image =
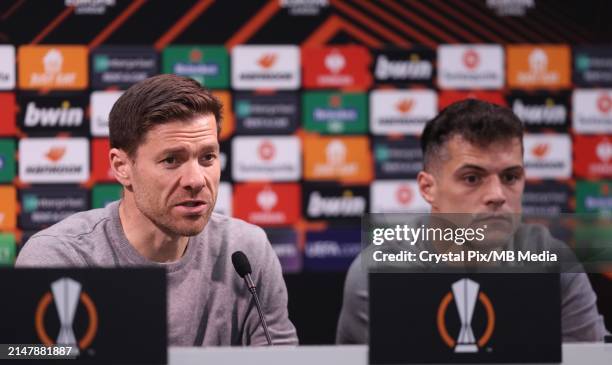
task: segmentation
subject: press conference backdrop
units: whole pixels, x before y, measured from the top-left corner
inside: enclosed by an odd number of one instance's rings
[[[14,0],[0,4],[0,263],[11,266],[21,244],[35,232],[73,213],[102,206],[119,197],[120,189],[109,171],[108,113],[115,100],[133,83],[161,72],[190,76],[211,89],[225,104],[221,149],[222,178],[216,210],[264,227],[283,265],[290,294],[290,311],[303,343],[333,342],[345,271],[360,248],[359,217],[366,212],[427,211],[414,180],[422,165],[418,139],[425,122],[450,103],[470,96],[510,107],[526,123],[525,162],[528,177],[523,206],[528,213],[612,212],[612,58],[611,3],[604,1],[450,1],[349,0],[193,1],[134,1]],[[612,276],[591,275],[608,327],[612,329]]]

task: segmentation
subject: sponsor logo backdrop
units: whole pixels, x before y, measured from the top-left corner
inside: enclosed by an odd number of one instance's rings
[[[612,52],[609,47],[587,46],[571,30],[554,36],[539,35],[550,43],[520,38],[502,40],[471,28],[472,38],[437,26],[434,33],[426,16],[419,19],[417,33],[409,34],[386,23],[390,32],[377,33],[355,28],[349,20],[360,11],[354,5],[331,3],[321,6],[262,8],[263,26],[223,24],[214,34],[199,28],[196,21],[174,29],[171,13],[164,24],[146,20],[152,29],[145,35],[128,23],[109,34],[102,34],[93,40],[85,38],[102,28],[99,15],[76,12],[66,17],[92,32],[70,32],[71,21],[58,21],[56,30],[29,39],[8,29],[15,39],[0,46],[0,228],[17,242],[74,211],[102,207],[120,197],[121,189],[109,169],[108,115],[115,102],[131,84],[160,72],[190,76],[214,91],[224,104],[224,123],[220,138],[222,173],[216,212],[235,216],[265,227],[286,271],[343,269],[353,253],[350,242],[339,234],[359,227],[359,217],[365,212],[389,212],[428,211],[428,205],[420,196],[415,179],[422,166],[419,138],[425,123],[450,103],[467,98],[478,98],[510,107],[526,125],[525,158],[528,178],[524,200],[525,212],[550,213],[610,210],[608,181],[612,176]],[[194,17],[218,24],[219,13],[243,11],[217,2]],[[163,14],[166,5],[151,3],[131,15],[139,20],[143,14]],[[296,27],[300,36],[279,31],[285,23]],[[442,20],[450,18],[445,5],[436,10]],[[432,5],[424,3],[411,10],[421,14]],[[370,9],[385,12],[379,4],[370,4]],[[376,19],[366,12],[359,19]],[[126,9],[122,3],[116,5],[118,13]],[[337,14],[349,15],[339,22]],[[412,9],[412,3],[397,6]],[[402,12],[388,14],[398,18]]]

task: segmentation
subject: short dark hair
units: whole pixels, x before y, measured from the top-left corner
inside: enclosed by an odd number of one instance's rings
[[[143,143],[146,133],[156,125],[174,121],[188,121],[199,115],[213,114],[216,120],[218,136],[221,129],[222,103],[196,81],[190,78],[169,74],[164,74],[151,77],[137,83],[129,88],[114,104],[109,115],[110,147],[125,150],[132,158],[139,145]]]
[[[425,170],[432,160],[439,154],[440,150],[449,139],[455,136],[460,136],[470,143],[479,147],[487,147],[492,143],[518,138],[522,147],[523,123],[510,109],[491,103],[474,99],[467,99],[452,104],[444,109],[434,118],[427,123],[421,137],[421,147],[423,154]]]

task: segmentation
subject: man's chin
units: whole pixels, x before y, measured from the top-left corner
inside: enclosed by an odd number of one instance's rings
[[[204,229],[204,225],[200,225],[196,226],[190,226],[172,227],[171,230],[172,230],[174,234],[181,236],[185,236],[189,237],[198,235]]]
[[[203,216],[196,216],[188,218],[182,217],[177,217],[169,224],[164,225],[165,230],[173,235],[182,236],[193,236],[197,235],[203,231],[208,221],[207,217]]]
[[[473,241],[471,245],[471,249],[487,250],[491,250],[505,247],[509,244],[513,237],[512,232],[505,230],[489,230],[485,235],[484,239],[481,241]]]

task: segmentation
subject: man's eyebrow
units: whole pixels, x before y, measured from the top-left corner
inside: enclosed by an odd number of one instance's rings
[[[481,166],[473,164],[464,164],[457,169],[457,171],[471,169],[482,171],[488,171],[488,170]],[[506,168],[502,171],[516,170],[518,169],[522,170],[525,168],[521,165],[515,165]]]
[[[179,153],[183,153],[187,152],[187,149],[179,146],[180,147],[170,147],[163,150],[158,153],[158,155],[174,154]],[[209,144],[202,146],[199,150],[201,153],[202,151],[207,152],[212,151],[216,152],[220,150],[220,145],[217,143],[213,144]]]
[[[212,144],[208,144],[203,146],[200,150],[205,151],[220,151],[220,145],[219,143],[216,143]]]
[[[180,153],[185,151],[185,148],[181,147],[170,147],[159,152],[158,155],[164,155],[169,154]]]
[[[455,171],[460,172],[461,172],[465,170],[476,170],[481,172],[485,172],[489,171],[487,170],[481,166],[472,164],[465,164],[461,166]]]
[[[501,172],[508,172],[516,170],[524,171],[524,167],[521,165],[516,165],[514,166],[513,166],[506,168]]]

